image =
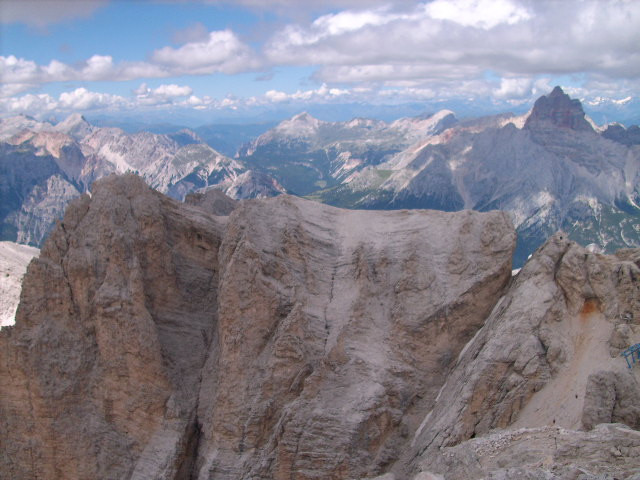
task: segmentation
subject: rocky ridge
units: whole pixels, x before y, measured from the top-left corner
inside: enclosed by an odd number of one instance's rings
[[[319,120],[304,112],[282,122],[253,141],[240,148],[236,157],[248,163],[254,168],[273,174],[287,190],[303,195],[334,186],[344,181],[367,166],[377,165],[421,139],[437,134],[458,123],[455,115],[450,110],[443,110],[432,115],[412,118],[402,118],[390,123],[372,119],[356,118],[346,122],[327,122]]]
[[[27,272],[16,325],[0,330],[0,475],[7,478],[240,479],[377,478],[381,479],[545,478],[631,478],[640,471],[640,413],[634,404],[639,391],[639,369],[628,369],[619,354],[627,345],[640,342],[640,251],[631,249],[612,256],[591,253],[559,234],[550,239],[512,280],[511,261],[516,232],[502,212],[347,211],[289,196],[235,203],[214,193],[192,195],[184,205],[149,189],[140,178],[130,175],[96,181],[92,195],[75,200]]]
[[[80,114],[74,114],[56,125],[41,123],[26,117],[14,117],[0,121],[0,200],[0,238],[39,246],[56,221],[61,217],[67,202],[87,191],[95,180],[113,173],[136,172],[144,178],[150,186],[181,200],[190,192],[218,187],[237,199],[276,195],[284,192],[284,188],[266,173],[252,172],[243,162],[224,156],[207,145],[193,132],[185,130],[172,134],[162,135],[145,132],[129,134],[118,128],[101,128],[91,125]]]

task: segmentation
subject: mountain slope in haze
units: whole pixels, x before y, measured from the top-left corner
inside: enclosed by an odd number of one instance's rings
[[[287,195],[235,203],[215,192],[193,195],[183,204],[150,189],[139,176],[110,176],[94,183],[92,193],[73,201],[27,272],[15,326],[0,329],[0,478],[163,480],[320,479],[434,480],[501,479],[565,480],[614,478],[633,480],[640,469],[640,367],[628,368],[620,353],[640,340],[640,248],[609,255],[592,254],[559,233],[538,250],[515,278],[510,273],[516,233],[505,212],[371,211],[345,210]]]
[[[458,122],[452,112],[444,110],[430,116],[400,119],[388,124],[377,120],[357,118],[347,122],[324,122],[304,112],[282,122],[239,150],[237,157],[253,167],[273,175],[286,189],[297,194],[304,195],[320,189],[337,185],[353,173],[369,165],[377,165],[408,146],[417,139],[440,132]]]
[[[60,218],[68,201],[87,191],[95,180],[112,173],[137,172],[154,188],[180,199],[190,192],[215,187],[223,190],[236,198],[248,198],[281,194],[285,190],[272,178],[265,174],[251,173],[243,162],[220,154],[205,143],[194,132],[185,129],[171,134],[155,134],[147,132],[129,133],[114,127],[99,128],[88,123],[81,115],[74,114],[56,125],[41,123],[26,117],[14,117],[0,121],[0,238],[39,246],[55,221]]]
[[[230,157],[234,157],[242,146],[252,141],[270,129],[277,125],[276,121],[260,124],[218,124],[204,125],[194,129],[200,138],[217,151]]]
[[[549,95],[539,98],[524,122],[513,119],[481,128],[461,124],[415,144],[380,165],[368,168],[354,175],[337,188],[317,193],[315,197],[332,204],[360,208],[390,209],[397,208],[430,208],[448,211],[471,209],[483,211],[497,209],[511,212],[520,240],[515,262],[521,265],[528,255],[556,230],[564,229],[573,238],[584,244],[596,243],[607,251],[640,245],[640,147],[635,142],[635,128],[610,127],[603,133],[596,131],[586,117],[579,101],[570,99],[558,86]]]

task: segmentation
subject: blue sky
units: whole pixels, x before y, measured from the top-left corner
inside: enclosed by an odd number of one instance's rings
[[[587,103],[610,102],[624,103],[637,98],[640,88],[640,2],[633,0],[431,0],[427,2],[362,0],[326,0],[322,2],[291,0],[182,1],[122,0],[1,0],[0,5],[0,116],[23,113],[42,117],[76,111],[97,113],[185,111],[216,112],[285,106],[302,110],[310,105],[355,103],[392,105],[405,102],[480,101],[506,107],[525,106],[557,84]]]

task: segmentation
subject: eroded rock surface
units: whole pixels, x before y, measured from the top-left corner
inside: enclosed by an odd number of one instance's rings
[[[421,469],[438,471],[434,465],[442,462],[441,450],[473,438],[488,434],[492,429],[539,428],[556,425],[574,431],[609,422],[625,422],[629,427],[637,428],[637,395],[640,377],[637,369],[628,369],[626,363],[619,355],[622,349],[615,347],[640,342],[638,323],[640,311],[638,252],[633,250],[622,251],[616,256],[594,254],[570,241],[562,234],[556,234],[540,249],[518,274],[506,295],[501,299],[478,334],[465,348],[441,392],[435,407],[426,417],[414,441],[413,455],[421,458]],[[469,478],[462,473],[450,474],[446,478]]]
[[[98,181],[92,199],[85,195],[72,203],[62,221],[46,243],[38,259],[29,264],[15,326],[0,330],[0,401],[1,435],[0,474],[1,478],[105,478],[178,478],[190,440],[198,394],[196,387],[215,330],[217,286],[217,257],[223,225],[222,221],[151,191],[138,177],[129,176]]]
[[[444,448],[431,467],[436,471],[448,472],[443,476],[428,472],[419,473],[413,480],[424,480],[419,476],[430,474],[437,478],[450,480],[461,479],[509,480],[513,479],[534,480],[590,480],[637,479],[639,474],[638,459],[640,452],[640,432],[619,424],[601,424],[589,432],[569,430],[554,426],[508,431],[499,431],[486,436],[466,441],[454,447]]]
[[[399,450],[417,426],[417,413],[434,399],[460,349],[471,338],[493,306],[510,276],[510,257],[514,241],[513,230],[504,214],[495,212],[485,216],[466,211],[451,215],[439,211],[387,212],[346,211],[286,196],[266,202],[245,202],[232,214],[220,252],[219,350],[205,368],[198,416],[203,425],[197,478],[347,478],[379,472],[399,455]]]
[[[16,326],[2,332],[0,360],[3,453],[0,471],[14,478],[340,478],[380,472],[399,455],[397,449],[415,430],[420,409],[433,401],[460,349],[482,324],[510,277],[510,259],[516,235],[503,213],[377,212],[345,211],[291,197],[244,202],[227,218],[208,215],[201,207],[183,205],[150,190],[134,175],[98,181],[92,198],[85,196],[75,202],[28,271]]]
[[[0,327],[13,324],[17,307],[19,302],[22,280],[28,264],[33,257],[39,253],[38,249],[30,246],[17,244],[12,242],[0,242]]]
[[[193,196],[184,205],[151,190],[137,177],[129,175],[98,180],[92,195],[76,199],[26,274],[16,325],[0,331],[0,477],[64,479],[350,479],[577,478],[631,477],[640,470],[638,412],[631,398],[638,394],[638,369],[629,369],[619,354],[627,345],[640,341],[639,250],[626,250],[612,257],[589,252],[558,234],[548,241],[512,280],[510,267],[516,234],[506,215],[499,212],[347,211],[288,196],[234,203],[214,192]]]

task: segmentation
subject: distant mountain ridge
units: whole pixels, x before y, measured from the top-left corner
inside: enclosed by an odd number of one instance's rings
[[[580,102],[557,88],[537,100],[528,113],[518,116],[509,113],[459,120],[451,110],[387,122],[362,117],[342,122],[323,121],[304,111],[282,122],[242,146],[234,158],[224,156],[203,142],[198,134],[188,129],[169,134],[129,133],[114,127],[97,128],[76,114],[55,125],[19,116],[1,121],[0,193],[5,201],[0,208],[1,238],[38,245],[69,199],[88,189],[94,180],[110,173],[137,172],[154,188],[181,200],[188,193],[216,186],[236,199],[276,195],[285,191],[341,207],[375,209],[424,208],[450,211],[468,209],[483,211],[498,209],[509,212],[518,231],[519,241],[515,262],[517,266],[550,235],[561,228],[582,245],[595,244],[606,252],[640,245],[640,127],[614,124],[599,127],[585,113]]]
[[[522,264],[528,255],[556,230],[565,229],[573,239],[585,244],[596,243],[607,251],[640,245],[640,151],[636,126],[626,129],[618,124],[597,132],[579,103],[557,87],[548,95],[541,97],[527,116],[461,123],[448,129],[444,133],[426,138],[379,164],[362,169],[340,185],[315,193],[314,198],[337,206],[380,209],[411,208],[430,208],[450,211],[469,209],[484,211],[498,209],[509,211],[520,235],[515,264]]]
[[[253,167],[271,173],[287,190],[304,196],[320,189],[336,186],[367,166],[380,164],[421,138],[439,133],[457,123],[455,116],[450,110],[443,110],[435,114],[422,117],[404,118],[388,123],[379,120],[356,118],[346,122],[327,122],[319,120],[304,112],[282,122],[253,141],[240,148],[237,157]]]
[[[74,114],[55,125],[21,116],[0,120],[0,239],[39,246],[56,219],[60,218],[68,201],[88,191],[95,180],[112,173],[137,172],[152,187],[177,199],[183,199],[187,193],[212,187],[219,188],[236,198],[247,198],[276,195],[286,190],[265,173],[252,173],[243,162],[221,154],[209,146],[193,131],[186,129],[170,134],[156,134],[148,132],[128,133],[116,127],[95,127],[79,114]]]

